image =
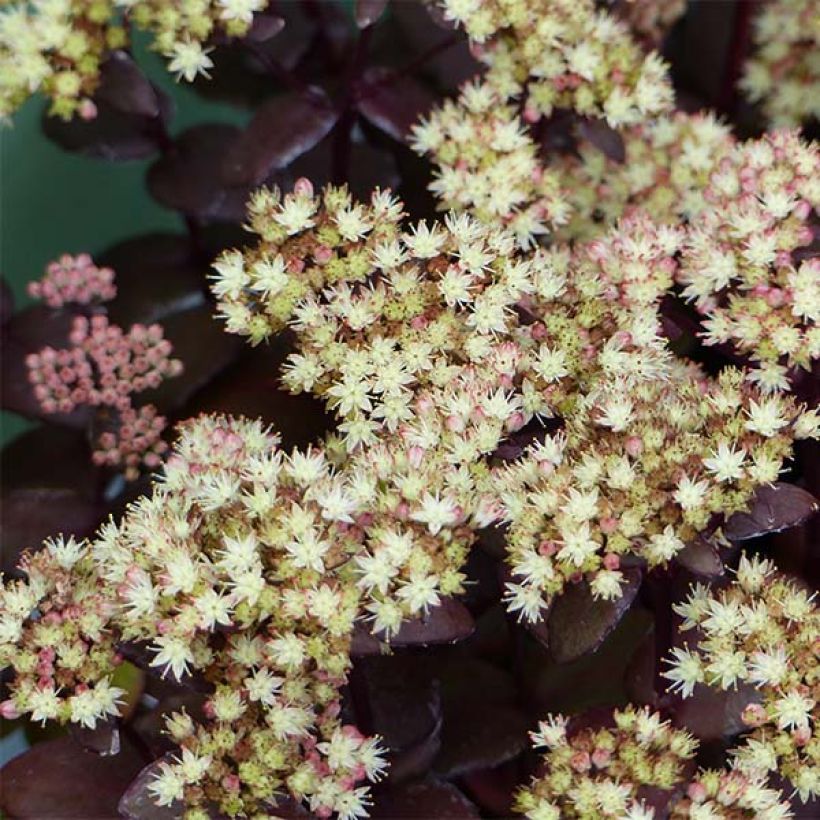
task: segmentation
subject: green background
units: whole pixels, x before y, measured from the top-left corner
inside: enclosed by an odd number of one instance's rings
[[[178,216],[151,200],[145,185],[145,172],[153,160],[111,162],[66,152],[42,134],[41,122],[46,103],[42,97],[34,97],[15,114],[10,125],[0,127],[0,270],[15,294],[17,310],[31,302],[25,291],[27,282],[42,276],[45,264],[65,253],[99,253],[110,245],[125,238],[150,231],[178,231],[183,227]],[[144,41],[136,43],[135,57],[151,79],[173,98],[177,110],[169,128],[175,134],[199,122],[227,122],[241,125],[249,119],[249,111],[205,100],[185,84],[177,84],[166,71],[160,57],[146,50]],[[31,424],[14,413],[0,413],[0,438],[4,444]]]

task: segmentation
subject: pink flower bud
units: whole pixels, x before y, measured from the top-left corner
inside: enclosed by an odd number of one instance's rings
[[[312,182],[305,177],[299,177],[294,184],[293,192],[298,196],[313,197],[314,195],[314,188]]]

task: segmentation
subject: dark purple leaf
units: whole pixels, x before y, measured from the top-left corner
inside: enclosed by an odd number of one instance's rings
[[[6,764],[2,771],[2,791],[0,805],[6,817],[20,819],[43,820],[47,818],[87,820],[91,818],[115,818],[120,797],[144,764],[133,746],[125,741],[119,755],[104,758],[85,750],[70,737],[65,736],[38,744]]]
[[[439,606],[431,608],[426,615],[418,619],[405,621],[390,641],[390,645],[394,647],[455,643],[470,636],[474,630],[475,624],[471,615],[464,605],[452,599],[444,599]]]
[[[356,0],[354,16],[359,29],[365,29],[372,25],[380,18],[388,4],[388,0]]]
[[[285,168],[294,160],[318,144],[335,124],[338,114],[323,91],[315,86],[307,91],[279,96],[260,106],[246,129],[237,135],[227,150],[221,165],[221,179],[228,186],[240,186],[259,184],[273,171]]]
[[[224,124],[206,124],[196,126],[183,132],[175,142],[172,150],[152,165],[148,172],[147,183],[152,196],[168,208],[204,219],[221,219],[240,221],[245,216],[245,205],[251,188],[247,186],[232,187],[220,180],[219,167],[228,151],[241,132],[238,128]]]
[[[805,490],[794,485],[777,482],[759,488],[748,512],[734,513],[724,525],[723,532],[731,541],[744,541],[764,534],[778,532],[800,524],[817,512],[818,504],[815,498]]]
[[[165,380],[157,390],[146,391],[139,395],[146,401],[156,405],[164,412],[180,408],[200,389],[235,360],[244,346],[243,338],[225,332],[221,322],[214,317],[212,307],[206,305],[180,312],[164,319],[162,323],[166,337],[172,344],[174,357],[182,360],[184,368],[181,375]]]
[[[276,15],[259,13],[254,15],[250,29],[244,38],[257,43],[265,42],[271,39],[281,32],[286,26],[286,22],[284,18]]]
[[[633,602],[640,586],[641,575],[638,570],[628,570],[624,572],[626,583],[622,586],[623,596],[615,601],[595,600],[585,580],[570,586],[556,599],[548,621],[551,654],[560,663],[571,661],[597,649],[622,618]]]
[[[475,771],[467,773],[460,778],[460,784],[470,798],[490,816],[501,817],[515,817],[513,806],[516,794],[525,780],[518,761],[513,760],[492,769]]]
[[[181,803],[175,802],[169,806],[159,807],[149,792],[149,787],[161,770],[162,762],[169,762],[172,756],[168,755],[165,761],[157,760],[145,766],[127,788],[118,803],[119,815],[127,820],[173,820],[180,817],[184,808]]]
[[[691,697],[683,699],[676,696],[672,700],[673,723],[677,726],[688,730],[702,742],[728,739],[737,735],[747,729],[741,718],[744,709],[751,703],[761,702],[761,693],[750,685],[741,683],[736,690],[721,691],[701,684],[697,684]]]
[[[135,114],[124,113],[101,100],[97,106],[97,114],[93,119],[85,120],[77,115],[68,121],[55,117],[44,117],[42,126],[46,137],[68,151],[95,158],[117,161],[144,159],[155,154],[158,149],[158,138],[155,119]],[[170,119],[172,112],[172,100],[156,89],[163,118]]]
[[[116,273],[117,296],[107,307],[110,320],[126,328],[135,323],[149,324],[163,321],[167,316],[204,304],[208,267],[192,258],[191,244],[187,237],[171,234],[153,234],[128,239],[109,248],[97,258],[97,264],[111,267]]]
[[[121,743],[120,732],[117,721],[113,718],[104,722],[99,721],[93,730],[73,723],[69,725],[69,733],[82,748],[100,756],[106,757],[119,754],[121,750]]]
[[[151,710],[138,715],[131,723],[131,727],[154,756],[159,757],[174,750],[176,746],[167,733],[165,719],[173,713],[184,709],[195,721],[204,719],[203,707],[206,699],[204,694],[183,690],[179,694],[169,695],[163,698]]]
[[[38,548],[45,538],[62,533],[66,536],[74,535],[79,538],[91,535],[105,514],[105,509],[76,490],[65,488],[22,488],[3,493],[0,515],[3,537],[3,571],[10,571],[16,563],[20,552],[27,548]]]
[[[429,92],[410,76],[396,76],[390,70],[383,67],[371,67],[364,74],[360,96],[357,102],[357,107],[362,116],[374,126],[400,142],[406,142],[412,126],[429,111],[435,100]]]
[[[94,98],[103,101],[120,112],[152,118],[160,115],[160,100],[156,90],[130,55],[121,49],[111,52],[101,68],[101,81]]]
[[[187,416],[202,412],[218,412],[260,418],[272,424],[281,435],[284,447],[305,446],[315,440],[333,427],[332,418],[326,411],[323,403],[309,394],[292,395],[281,388],[279,376],[286,349],[280,340],[276,339],[270,344],[247,351],[237,363],[226,370],[193,397],[185,410]]]
[[[368,732],[380,734],[389,752],[388,757],[390,764],[388,776],[393,783],[421,776],[428,772],[439,750],[442,724],[441,702],[438,684],[414,657],[398,655],[368,658],[358,661],[352,680],[353,701],[359,721],[365,722]],[[356,696],[359,685],[364,691],[367,715],[358,716],[363,706]]]
[[[686,545],[675,557],[680,564],[691,572],[709,578],[715,578],[721,576],[724,572],[724,566],[717,548],[712,542],[702,537],[697,537]]]
[[[4,277],[0,277],[0,326],[4,326],[10,318],[14,310],[14,296],[12,291]]]
[[[605,120],[595,119],[582,119],[578,125],[578,131],[581,137],[587,140],[607,157],[618,163],[623,163],[626,157],[623,139],[618,132],[606,124]]]
[[[369,816],[375,820],[451,820],[466,820],[480,817],[476,808],[461,791],[451,784],[430,779],[424,781],[393,786],[389,785],[376,791],[374,795],[374,803]]]

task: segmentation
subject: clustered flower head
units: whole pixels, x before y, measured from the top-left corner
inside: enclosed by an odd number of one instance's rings
[[[443,0],[444,17],[461,24],[473,44],[475,53],[488,67],[484,79],[505,100],[522,99],[525,120],[532,122],[549,115],[557,108],[573,109],[582,115],[605,118],[613,127],[630,125],[659,114],[671,107],[672,91],[663,61],[654,52],[647,54],[631,39],[628,27],[606,12],[598,12],[593,0]]]
[[[714,381],[694,367],[677,364],[657,378],[626,388],[613,384],[592,391],[578,403],[563,430],[532,447],[519,462],[510,466],[501,482],[510,528],[506,539],[513,576],[506,589],[510,607],[528,620],[537,621],[553,596],[561,592],[567,583],[586,579],[595,598],[616,599],[622,595],[623,561],[644,563],[651,568],[666,565],[714,520],[746,508],[759,486],[776,480],[794,438],[815,433],[813,416],[804,416],[790,399],[763,396],[743,380],[741,371],[727,369]]]
[[[796,132],[778,130],[755,141],[739,144],[729,156],[723,158],[703,194],[710,206],[702,211],[688,232],[682,250],[679,278],[685,297],[694,300],[696,308],[704,315],[705,344],[728,343],[759,365],[751,376],[766,390],[788,389],[788,368],[811,369],[813,361],[820,358],[820,333],[816,324],[820,311],[820,268],[815,258],[797,262],[792,253],[812,241],[811,217],[820,205],[820,153],[815,145],[803,142]]]
[[[786,1],[768,0],[761,7],[754,21],[753,42],[756,48],[745,66],[739,85],[751,101],[760,103],[767,118],[776,126],[797,126],[813,117],[820,117],[820,13],[814,0],[790,0]]]
[[[779,572],[769,560],[742,555],[734,583],[723,589],[713,591],[699,584],[694,586],[688,598],[674,608],[683,619],[682,630],[697,629],[699,637],[693,644],[674,649],[666,675],[675,690],[688,698],[699,683],[724,691],[745,683],[758,689],[760,697],[746,708],[742,717],[751,732],[733,752],[735,768],[750,775],[765,776],[775,770],[790,781],[804,802],[820,794],[820,732],[818,728],[818,702],[820,698],[820,678],[818,674],[818,648],[820,644],[820,616],[811,594]]]
[[[19,567],[26,578],[7,582],[0,592],[0,667],[13,669],[14,676],[9,685],[9,699],[0,704],[0,714],[7,719],[28,714],[33,721],[44,722],[50,720],[92,728],[100,721],[118,713],[118,702],[124,691],[111,685],[111,676],[120,660],[109,624],[116,606],[96,572],[88,544],[59,536],[49,540],[36,552],[24,554]]]
[[[265,0],[181,0],[170,5],[162,0],[35,0],[31,2],[4,0],[0,9],[0,118],[6,118],[32,94],[39,91],[51,98],[51,113],[68,120],[77,113],[88,120],[97,115],[92,98],[99,85],[101,68],[111,52],[129,46],[129,26],[151,32],[154,38],[152,47],[169,60],[169,70],[190,81],[213,66],[206,43],[216,31],[228,36],[241,36],[248,32],[254,14],[266,6]]]
[[[508,103],[488,82],[472,82],[464,85],[457,99],[447,101],[413,129],[413,147],[418,153],[430,156],[437,170],[430,188],[437,198],[441,210],[453,210],[471,214],[485,224],[502,224],[515,234],[520,245],[526,247],[532,244],[536,237],[550,233],[566,221],[568,214],[567,193],[555,171],[545,168],[538,155],[538,147],[521,118],[515,105]]]
[[[115,298],[117,290],[114,281],[114,271],[106,267],[98,268],[88,254],[73,256],[65,254],[58,260],[48,264],[45,275],[42,280],[29,282],[27,291],[32,297],[43,300],[49,308],[62,308],[66,303],[85,304],[109,301]]]
[[[618,818],[622,820],[652,820],[655,811],[644,803],[649,789],[670,790],[686,780],[698,743],[688,732],[674,728],[657,713],[627,705],[623,710],[614,710],[611,719],[603,724],[573,729],[566,717],[551,715],[531,735],[535,747],[545,747],[539,772],[530,785],[518,792],[515,808],[531,820],[559,820],[563,818]]]
[[[793,816],[788,800],[778,790],[768,787],[765,778],[748,774],[733,768],[726,771],[706,770],[699,772],[688,786],[683,797],[673,800],[669,816],[670,820],[756,820],[787,820]]]
[[[104,313],[74,316],[68,340],[72,347],[61,349],[47,347],[25,358],[35,397],[45,413],[69,413],[81,406],[98,407],[98,421],[102,430],[95,441],[94,463],[121,468],[128,479],[136,479],[141,465],[151,468],[157,467],[167,446],[160,436],[167,423],[152,404],[137,408],[133,403],[132,395],[159,386],[164,379],[179,375],[183,363],[170,357],[172,348],[160,325],[132,325],[127,332],[110,322]],[[30,286],[30,294],[44,298],[51,307],[107,300],[115,296],[114,274],[109,268],[97,269],[88,257],[84,255],[75,259],[65,257],[49,266],[45,279]]]
[[[624,147],[624,162],[615,161],[587,140],[580,140],[577,155],[556,156],[553,161],[560,171],[562,190],[567,191],[571,215],[569,222],[554,231],[558,239],[591,239],[610,227],[625,215],[642,210],[660,222],[678,225],[685,221],[695,222],[703,211],[713,206],[703,197],[710,177],[723,159],[731,153],[736,143],[727,126],[720,123],[710,112],[690,114],[679,112],[625,129],[620,132]]]

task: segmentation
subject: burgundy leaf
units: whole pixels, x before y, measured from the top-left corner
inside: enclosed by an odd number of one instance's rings
[[[154,118],[160,115],[160,99],[155,88],[146,77],[141,69],[128,53],[122,50],[114,50],[101,67],[100,84],[95,95],[96,100],[102,100],[120,112]]]
[[[374,795],[374,803],[369,816],[375,820],[433,820],[464,820],[481,817],[476,808],[459,789],[449,783],[430,779],[424,781],[393,786],[389,785],[376,791]]]
[[[221,176],[224,183],[230,186],[254,185],[261,182],[273,171],[285,168],[295,159],[318,144],[335,124],[338,114],[323,91],[315,86],[306,91],[299,93],[291,93],[277,97],[259,107],[247,128],[237,135],[228,147],[221,165]]]
[[[723,526],[723,533],[732,541],[744,541],[764,534],[778,532],[802,523],[814,514],[818,508],[818,502],[810,493],[794,485],[778,482],[758,488],[749,512],[734,513]]]
[[[0,277],[0,326],[4,326],[11,317],[14,311],[14,296],[12,291],[4,277]]]
[[[412,126],[431,109],[434,101],[433,97],[429,92],[410,76],[396,76],[390,70],[383,67],[371,67],[364,73],[360,97],[357,102],[357,107],[362,116],[374,126],[400,142],[406,142]]]
[[[626,157],[623,139],[618,132],[606,124],[605,120],[595,119],[582,119],[578,124],[578,131],[581,137],[587,140],[607,157],[618,163],[623,163]]]
[[[421,776],[428,772],[439,750],[442,724],[441,702],[438,684],[414,657],[402,655],[367,658],[359,661],[352,680],[354,706],[360,721],[364,721],[368,731],[380,735],[389,751],[388,758],[390,765],[388,776],[393,783]],[[355,688],[360,685],[365,689],[367,704],[367,715],[359,716],[362,707]]]
[[[428,613],[420,618],[404,622],[396,634],[390,640],[391,646],[398,647],[416,645],[424,645],[454,643],[470,636],[475,628],[474,620],[465,606],[456,600],[446,598],[439,605],[430,609]]]
[[[106,757],[119,754],[121,747],[120,731],[116,719],[109,719],[105,721],[99,721],[93,730],[76,724],[69,724],[69,733],[82,748],[101,756]]]
[[[245,37],[248,40],[259,43],[268,41],[281,32],[286,26],[286,22],[284,18],[276,15],[260,13],[254,15],[251,26]]]
[[[119,815],[127,820],[173,820],[181,816],[184,806],[178,802],[173,803],[169,806],[159,807],[149,791],[150,785],[161,771],[163,762],[170,762],[172,755],[168,755],[162,760],[157,760],[145,766],[127,788],[118,803]]]
[[[684,699],[675,696],[672,700],[673,723],[680,728],[685,728],[703,742],[722,740],[733,737],[747,729],[741,718],[743,710],[750,704],[759,702],[761,698],[760,692],[750,685],[741,683],[736,690],[721,691],[701,684],[697,684],[691,697]]]
[[[101,757],[84,749],[67,735],[59,738],[38,744],[6,764],[2,771],[2,793],[0,797],[0,807],[8,818],[43,820],[53,818],[61,820],[117,817],[117,808],[120,797],[144,764],[133,746],[125,741],[119,754],[108,757]]]
[[[639,589],[641,576],[639,570],[628,570],[624,572],[626,583],[622,586],[623,596],[615,601],[595,600],[586,581],[568,586],[561,596],[556,599],[548,622],[551,652],[556,661],[562,663],[573,660],[597,649],[630,607]]]
[[[702,537],[697,537],[688,543],[675,557],[680,564],[691,572],[709,578],[715,578],[721,576],[724,572],[724,566],[717,548],[711,541]]]
[[[208,305],[189,309],[165,318],[162,323],[166,337],[173,346],[173,355],[182,361],[184,369],[181,375],[164,381],[159,388],[139,394],[146,401],[157,405],[163,413],[180,408],[200,389],[235,360],[244,346],[243,340],[238,336],[226,333],[221,322],[214,317],[212,308]]]
[[[364,29],[374,24],[381,16],[385,10],[388,4],[388,0],[356,0],[354,13],[356,22],[359,29]]]
[[[153,755],[159,757],[174,750],[176,746],[167,733],[165,719],[173,713],[184,709],[196,722],[204,718],[203,707],[206,699],[204,694],[182,690],[179,694],[169,695],[161,699],[151,710],[138,715],[130,725]]]
[[[250,192],[250,187],[225,185],[219,178],[219,166],[230,147],[241,133],[238,128],[224,124],[206,124],[196,126],[183,132],[175,142],[172,150],[152,165],[148,172],[147,183],[152,196],[168,208],[205,219],[223,219],[239,221],[245,216],[245,203]]]
[[[277,431],[281,434],[284,447],[305,446],[333,427],[332,418],[326,411],[323,403],[309,394],[293,395],[282,389],[279,376],[286,351],[280,339],[274,339],[271,344],[247,351],[238,362],[227,369],[194,396],[184,410],[188,416],[201,412],[219,412],[260,418],[275,425]]]
[[[504,817],[514,817],[513,806],[516,794],[525,780],[518,761],[513,760],[492,769],[475,771],[467,773],[460,778],[460,783],[470,798],[474,801],[491,816]]]
[[[91,535],[105,514],[105,510],[95,502],[86,498],[76,490],[65,488],[20,488],[3,493],[0,515],[3,535],[3,570],[8,572],[16,565],[20,552],[27,548],[38,548],[46,537],[63,533],[66,537],[74,535],[79,538]]]
[[[78,116],[66,121],[56,117],[44,117],[42,125],[46,137],[68,151],[95,158],[116,161],[144,159],[156,154],[158,147],[155,119],[131,113],[123,113],[101,99],[97,105],[97,114],[93,119],[85,120]],[[169,119],[172,111],[172,100],[157,90],[162,116]]]

